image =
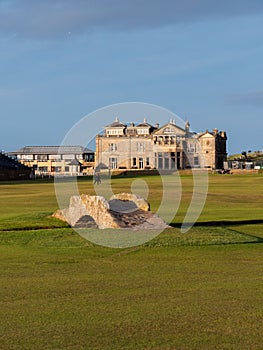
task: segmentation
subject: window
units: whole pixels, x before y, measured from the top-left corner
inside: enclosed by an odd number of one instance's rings
[[[187,152],[189,153],[193,153],[197,152],[198,142],[197,140],[192,140],[194,139],[190,140],[187,143]]]
[[[106,130],[106,134],[109,135],[123,135],[123,129],[121,128],[113,128],[115,129],[110,129]]]
[[[61,159],[61,155],[55,154],[51,155],[49,155],[49,160],[60,161]]]
[[[45,161],[49,158],[48,157],[47,155],[37,155],[36,158],[37,160],[41,161]]]
[[[199,165],[199,161],[198,157],[194,157],[194,166],[198,166]]]
[[[158,168],[158,155],[156,152],[154,155],[154,164],[155,168]]]
[[[38,171],[42,172],[43,173],[48,172],[48,167],[45,166],[41,167],[42,166],[38,167]]]
[[[21,155],[21,159],[26,160],[33,160],[33,155]],[[18,154],[17,158],[20,159],[20,157]]]
[[[164,167],[165,169],[169,169],[169,153],[168,152],[164,152]]]
[[[196,145],[194,144],[189,144],[188,147],[187,151],[190,153],[192,153],[196,152]]]
[[[143,167],[143,158],[140,157],[139,160],[139,169],[142,169]]]
[[[161,169],[163,168],[163,154],[160,152],[158,152],[158,168]]]
[[[83,154],[83,159],[87,162],[93,162],[94,160],[94,154]]]
[[[117,145],[114,143],[112,143],[109,145],[109,149],[111,153],[112,152],[117,151]]]
[[[62,159],[67,161],[74,160],[75,159],[75,155],[73,154],[64,154],[63,156],[62,154]]]
[[[137,165],[137,161],[135,157],[134,156],[132,163],[133,166],[136,166]]]
[[[147,129],[137,129],[137,133],[141,135],[149,134],[149,130]]]
[[[150,161],[148,156],[146,159],[146,166],[150,166]]]
[[[145,146],[144,148],[144,143],[139,142],[138,144],[137,142],[137,151],[140,152],[144,152]]]
[[[175,152],[171,152],[171,168],[174,169],[175,169],[176,159]]]
[[[116,169],[117,167],[117,158],[115,157],[110,157],[109,160],[109,168],[112,169]]]
[[[177,152],[177,169],[181,169],[181,156],[180,152]]]
[[[166,129],[165,127],[163,131],[165,135],[166,134],[174,134],[175,132],[173,131],[175,130],[170,127],[166,127]]]
[[[109,135],[113,135],[122,134],[122,130],[117,129],[113,128],[115,129],[110,129],[105,132]]]

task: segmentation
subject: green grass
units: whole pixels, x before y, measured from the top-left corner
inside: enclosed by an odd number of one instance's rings
[[[263,194],[263,174],[256,175],[217,175],[209,176],[209,189],[206,204],[198,220],[200,222],[218,221],[216,222],[227,221],[262,220]],[[27,226],[38,224],[43,227],[55,225],[55,221],[48,218],[48,215],[53,213],[58,207],[54,190],[54,186],[53,182],[37,182],[17,183],[0,183],[0,229],[7,227],[12,229],[12,222],[17,221],[17,229],[20,221],[22,229],[25,225],[24,219],[27,221]],[[182,199],[181,204],[173,222],[178,223],[182,222],[192,197],[192,193],[193,181],[191,176],[182,176]],[[162,197],[162,184],[160,178],[156,176],[146,176],[141,178],[146,182],[149,189],[149,200],[153,211],[158,210]],[[131,184],[136,178],[121,177],[112,179],[111,186],[114,193],[131,190]],[[84,193],[95,194],[92,181],[91,179],[79,179],[79,192]],[[105,181],[103,181],[101,187],[95,187],[103,193],[107,190]],[[11,226],[9,223],[11,219]]]
[[[260,349],[262,344],[262,247],[256,244],[248,245],[182,246],[178,249],[174,247],[143,247],[126,250],[115,250],[90,246],[77,246],[75,242],[69,246],[39,246],[27,244],[23,246],[7,245],[0,246],[1,273],[1,305],[2,327],[1,348],[6,349],[248,349]]]
[[[93,350],[146,349],[168,350],[183,349],[261,349],[263,341],[262,321],[263,315],[263,253],[262,192],[263,188],[262,175],[238,176],[209,176],[209,191],[206,205],[199,220],[199,224],[183,235],[179,228],[191,199],[192,176],[182,176],[183,198],[178,213],[173,221],[174,228],[167,229],[159,236],[140,246],[123,249],[104,248],[87,241],[66,225],[50,216],[57,208],[52,182],[0,183],[0,313],[1,317],[0,336],[0,349],[89,349]],[[144,177],[151,190],[149,200],[154,211],[160,204],[161,186],[158,177]],[[113,178],[112,182],[113,192],[128,191],[134,178]],[[84,179],[79,181],[80,193],[94,193],[91,180]],[[223,225],[222,221],[230,221]]]

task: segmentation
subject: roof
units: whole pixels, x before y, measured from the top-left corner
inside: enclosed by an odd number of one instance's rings
[[[185,129],[182,128],[176,124],[175,124],[171,122],[169,122],[162,126],[158,129],[153,132],[153,134],[156,134],[160,132],[161,130],[162,129],[163,129],[169,126],[170,127],[172,127],[181,131],[185,133],[186,133]]]
[[[15,155],[20,154],[76,154],[89,153],[93,153],[95,152],[90,149],[86,148],[82,146],[26,146],[22,148],[12,152],[9,153]]]
[[[106,128],[113,127],[119,127],[123,128],[127,126],[127,125],[122,123],[122,121],[121,123],[117,117],[114,122],[106,126]]]
[[[68,165],[78,165],[76,166],[83,165],[76,159],[72,160],[69,164],[68,162]]]
[[[144,118],[143,122],[136,125],[136,127],[153,128],[153,126],[148,123],[147,124],[147,120],[148,119]]]
[[[203,136],[208,134],[210,136],[215,137],[216,135],[211,132],[210,133],[207,129],[205,132],[198,133],[198,138],[202,137]]]
[[[139,124],[135,127],[140,127],[153,128],[153,126],[146,122],[144,122]]]

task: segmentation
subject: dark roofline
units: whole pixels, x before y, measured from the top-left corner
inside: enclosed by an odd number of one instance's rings
[[[13,151],[8,153],[13,155],[22,154],[69,154],[74,153],[72,154],[89,153],[94,153],[94,151],[90,149],[86,148],[82,146],[26,146],[15,151]]]
[[[141,123],[135,126],[138,127],[143,127],[154,128],[154,126],[153,126],[146,122],[147,123],[142,122],[144,123]]]
[[[105,127],[105,128],[109,128],[114,127],[119,128],[123,128],[127,127],[127,125],[120,122],[114,122],[106,126]]]
[[[111,124],[105,126],[105,128],[113,127],[117,127],[122,128],[127,127],[127,125],[122,123],[122,121],[121,123],[117,117],[116,118]]]
[[[206,134],[210,134],[211,136],[216,137],[217,135],[212,132],[211,132],[207,130],[204,132],[202,132],[197,134],[199,139],[199,137],[201,137]]]

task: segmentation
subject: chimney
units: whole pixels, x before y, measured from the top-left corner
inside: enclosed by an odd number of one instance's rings
[[[218,129],[216,128],[213,129],[213,134],[216,135],[218,134]]]

